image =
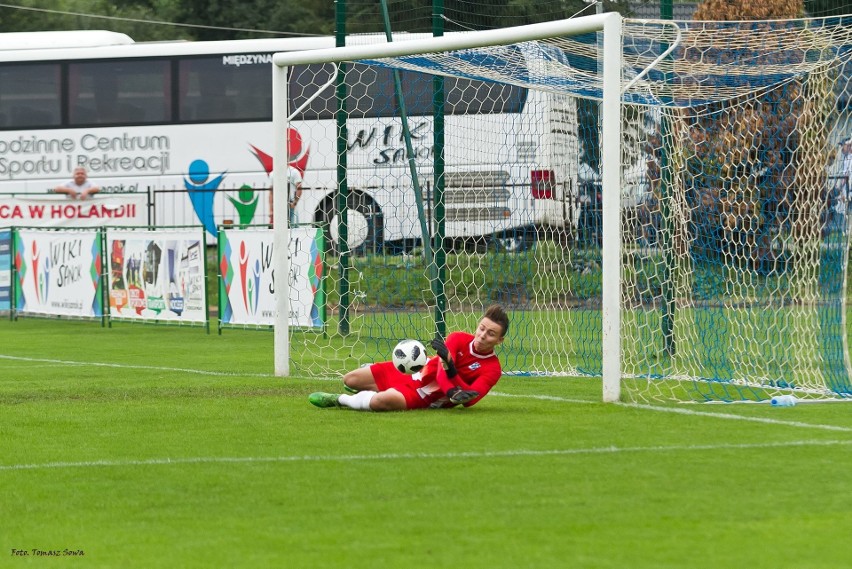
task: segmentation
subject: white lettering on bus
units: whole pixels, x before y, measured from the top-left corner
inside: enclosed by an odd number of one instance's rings
[[[20,136],[11,140],[0,140],[0,155],[7,154],[45,154],[66,152],[73,151],[75,147],[74,139],[68,138],[63,138],[45,139],[34,136],[28,137]]]
[[[9,179],[14,179],[20,174],[34,175],[59,174],[62,172],[61,160],[57,159],[49,159],[44,156],[38,159],[28,160],[10,160],[7,158],[0,158],[0,175]]]
[[[90,151],[98,150],[105,151],[109,150],[114,151],[151,150],[168,150],[170,146],[169,138],[165,136],[134,136],[124,132],[122,136],[112,137],[105,137],[92,134],[87,134],[81,137],[80,145],[83,150]]]
[[[160,174],[166,173],[170,169],[169,152],[162,152],[158,155],[127,157],[112,157],[106,154],[98,156],[80,155],[76,156],[76,166],[84,167],[91,172],[98,173],[129,172],[156,172]]]
[[[235,66],[259,64],[268,64],[272,62],[272,54],[242,54],[240,55],[224,55],[222,61],[223,65],[230,65]]]

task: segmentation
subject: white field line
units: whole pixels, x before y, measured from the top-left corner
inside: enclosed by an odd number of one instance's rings
[[[72,366],[84,366],[147,370],[152,371],[178,372],[209,376],[246,377],[275,377],[271,374],[266,374],[212,371],[184,368],[178,368],[159,366],[140,365],[84,361],[62,360],[43,358],[34,358],[4,355],[0,353],[0,360],[19,361],[17,362],[50,364],[57,366],[65,365]]]
[[[737,420],[754,422],[777,425],[783,425],[801,428],[817,429],[842,432],[852,432],[852,428],[834,425],[817,424],[786,420],[761,417],[746,416],[727,413],[717,413],[670,407],[664,407],[644,404],[632,403],[617,403],[622,406],[661,412],[666,412],[685,415],[702,416],[731,420]],[[783,412],[783,408],[777,410]]]
[[[170,367],[83,361],[61,360],[45,358],[32,358],[6,355],[0,354],[0,360],[67,365],[102,367],[190,373],[199,375],[231,377],[276,377],[271,374],[261,374],[230,372],[223,372]],[[788,426],[844,432],[852,432],[852,428],[830,425],[823,425],[777,419],[745,416],[725,413],[719,413],[699,411],[688,409],[632,403],[618,403],[618,405],[654,411],[699,416],[704,416],[723,419],[746,421]],[[543,395],[517,395],[493,391],[490,395],[501,397],[533,399],[578,404],[586,404],[599,403],[594,401]],[[340,381],[335,378],[327,378],[331,381]]]
[[[730,420],[735,420],[796,427],[842,432],[852,432],[852,428],[840,426],[808,423],[797,421],[792,421],[780,419],[711,412],[675,407],[668,407],[634,403],[616,403],[616,405],[658,412],[707,417]],[[556,401],[576,404],[583,403],[599,403],[596,401],[592,401],[541,395],[517,395],[498,392],[492,392],[488,395],[503,397],[521,398]],[[785,408],[781,408],[777,410],[783,413]]]
[[[499,458],[538,457],[640,453],[648,453],[768,449],[773,448],[847,446],[852,445],[852,440],[801,440],[780,442],[739,444],[621,447],[611,446],[601,447],[543,450],[518,450],[450,453],[389,453],[354,455],[308,455],[265,457],[209,457],[159,458],[132,460],[109,460],[0,465],[0,472],[39,470],[109,467],[170,466],[204,464],[257,464],[280,463],[337,462],[420,460],[488,459]]]

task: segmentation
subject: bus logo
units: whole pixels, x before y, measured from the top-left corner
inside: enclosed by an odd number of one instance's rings
[[[189,166],[188,177],[183,180],[196,215],[206,230],[213,235],[217,236],[217,230],[213,214],[213,208],[215,193],[225,176],[225,171],[214,178],[210,179],[210,168],[206,161],[197,158]]]
[[[301,134],[295,128],[288,128],[288,135],[289,165],[295,167],[303,178],[306,169],[311,147],[304,145]],[[271,175],[273,168],[273,157],[253,145],[250,145],[255,156],[260,162],[267,174]]]
[[[196,216],[200,221],[207,232],[216,237],[218,232],[214,216],[214,198],[228,171],[220,173],[213,178],[209,164],[204,159],[196,159],[190,163],[187,176],[183,181]],[[238,213],[240,226],[246,226],[252,223],[259,201],[256,191],[245,184],[240,187],[237,198],[227,197]],[[289,164],[294,167],[304,176],[310,152],[309,146],[305,146],[299,132],[293,128],[288,128]],[[253,154],[257,158],[267,175],[271,175],[273,168],[273,157],[253,145],[249,145]]]

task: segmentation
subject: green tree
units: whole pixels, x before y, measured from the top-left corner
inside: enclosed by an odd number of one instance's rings
[[[822,150],[829,145],[832,84],[828,78],[817,73],[805,78],[793,78],[759,95],[717,102],[671,114],[672,130],[695,145],[690,156],[686,156],[683,184],[692,209],[691,232],[697,254],[711,257],[724,254],[748,267],[769,270],[776,262],[772,240],[783,234],[792,234],[800,238],[815,239],[822,223],[812,215],[824,201],[825,175],[829,159]],[[746,0],[737,3],[724,0],[707,0],[698,6],[694,16],[698,20],[727,21],[770,20],[781,22],[803,15],[802,0]],[[802,56],[784,42],[784,35],[765,35],[760,43],[735,51],[723,46],[685,49],[684,61],[740,64],[749,61],[769,65],[781,66]],[[761,24],[756,30],[763,32],[784,24]]]
[[[179,39],[196,40],[218,40],[275,37],[267,31],[277,32],[281,35],[332,35],[335,31],[335,2],[329,0],[152,0],[15,0],[20,6],[45,10],[35,11],[0,7],[0,32],[83,29],[105,29],[126,33],[138,41]],[[471,3],[465,0],[444,0],[445,31],[499,28],[570,17],[579,13],[588,14],[594,11],[582,0],[491,0]],[[432,3],[412,0],[386,0],[392,30],[399,32],[432,32]],[[346,3],[348,33],[378,33],[384,31],[380,0],[338,0]],[[158,22],[177,22],[199,27],[170,26]],[[605,2],[607,11],[627,4],[623,2],[613,4]],[[59,12],[93,14],[110,18],[65,14]]]
[[[137,41],[168,40],[175,39],[193,39],[193,35],[180,27],[155,24],[153,21],[176,21],[176,0],[92,0],[85,2],[77,0],[17,0],[16,5],[33,10],[7,7],[0,8],[0,32],[50,31],[55,30],[85,30],[104,29],[127,34]],[[76,14],[93,14],[105,17],[97,17]]]

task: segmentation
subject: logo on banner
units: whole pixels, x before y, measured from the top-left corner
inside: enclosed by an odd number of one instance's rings
[[[50,269],[51,265],[49,255],[43,255],[36,241],[32,242],[32,265],[36,296],[37,302],[41,304],[46,302],[49,290]]]
[[[244,307],[247,313],[256,314],[260,295],[261,268],[259,259],[256,259],[249,269],[249,254],[245,242],[240,242],[239,267],[239,277],[242,288],[242,298]]]

